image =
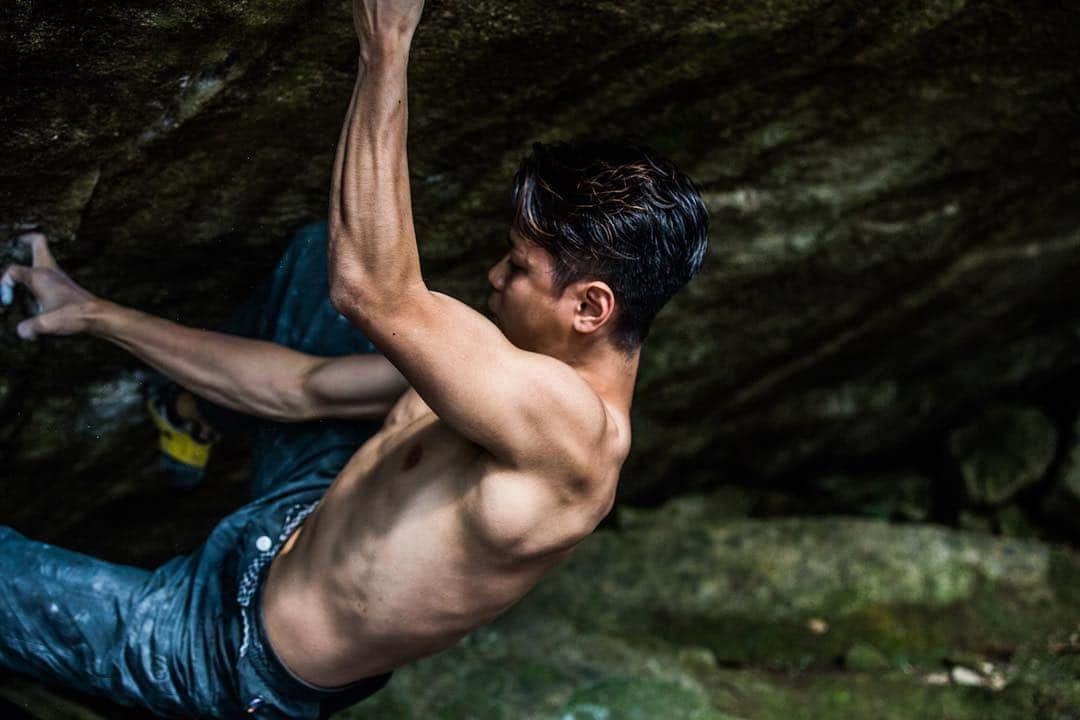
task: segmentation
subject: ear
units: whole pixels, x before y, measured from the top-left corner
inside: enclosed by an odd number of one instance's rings
[[[591,334],[608,324],[614,313],[616,303],[614,293],[606,283],[594,280],[580,282],[574,289],[573,295],[575,302],[573,321],[573,330],[583,334]]]

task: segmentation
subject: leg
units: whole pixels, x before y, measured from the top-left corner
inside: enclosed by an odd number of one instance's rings
[[[371,342],[331,305],[328,292],[327,259],[327,225],[324,221],[307,225],[296,233],[272,274],[235,313],[223,330],[235,334],[272,341],[303,352],[324,357],[376,352]],[[333,477],[358,447],[377,431],[379,423],[325,420],[305,423],[278,423],[242,415],[198,399],[198,411],[211,425],[220,430],[245,429],[253,434],[252,496],[260,497],[277,488],[289,479],[313,472]]]
[[[271,275],[262,282],[228,320],[221,330],[227,333],[270,341],[310,354],[320,356],[337,356],[375,352],[375,348],[366,337],[333,308],[329,301],[327,269],[327,222],[321,221],[306,225],[295,234]],[[253,418],[216,406],[200,397],[197,409],[212,425],[220,429],[242,427],[249,429]]]
[[[254,321],[259,337],[310,354],[322,356],[338,356],[376,351],[370,341],[332,306],[329,299],[327,267],[327,223],[322,221],[307,225],[296,233],[264,290],[263,305]]]
[[[255,322],[259,338],[272,341],[309,354],[327,357],[376,352],[371,342],[330,304],[327,269],[327,223],[323,221],[307,225],[297,232],[265,288],[259,315]],[[254,436],[253,497],[259,497],[278,488],[289,480],[312,472],[333,477],[361,444],[377,431],[379,423],[368,422],[323,420],[305,423],[278,423],[261,420],[255,423]]]
[[[39,542],[31,541],[9,528],[0,527],[0,666],[86,692],[109,695],[125,703],[125,678],[114,676],[110,669],[118,639],[124,634],[128,618],[150,573],[137,568],[115,565]]]
[[[262,628],[259,595],[269,564],[298,524],[313,510],[330,481],[309,477],[272,496],[252,502],[221,520],[201,547],[190,555],[175,558],[153,571],[112,564],[26,538],[7,527],[0,526],[0,666],[83,692],[105,696],[121,704],[141,706],[166,717],[224,718],[254,716],[275,720],[313,720],[377,691],[391,678],[389,672],[338,690],[313,689],[294,677],[277,659]]]

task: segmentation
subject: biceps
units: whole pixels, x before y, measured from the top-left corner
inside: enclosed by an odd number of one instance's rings
[[[409,387],[404,378],[385,357],[375,354],[366,354],[332,358],[322,358],[309,370],[304,383],[304,393],[308,415],[313,418],[326,417],[375,418],[385,416],[395,400]]]
[[[533,467],[544,458],[565,457],[564,440],[580,434],[573,432],[583,419],[595,418],[590,399],[604,417],[601,404],[576,371],[553,358],[521,350],[509,342],[499,329],[482,315],[456,299],[424,290],[398,305],[395,313],[369,319],[362,330],[404,375],[430,408],[456,431],[503,460],[515,464],[524,462]]]

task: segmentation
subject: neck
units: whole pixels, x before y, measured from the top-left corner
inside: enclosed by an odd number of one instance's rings
[[[628,356],[605,342],[592,347],[587,351],[566,360],[593,388],[605,401],[628,414],[631,406],[640,359],[640,348]]]

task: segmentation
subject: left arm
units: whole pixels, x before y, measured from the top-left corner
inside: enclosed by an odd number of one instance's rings
[[[333,304],[366,334],[442,420],[507,464],[562,477],[587,478],[592,476],[602,443],[608,435],[607,411],[599,397],[576,371],[554,358],[517,349],[491,322],[465,304],[427,289],[421,274],[412,216],[406,149],[407,117],[406,76],[409,46],[423,4],[417,0],[354,0],[354,17],[361,44],[360,70],[338,146],[330,202],[330,291]]]
[[[216,403],[241,412],[282,422],[300,421],[331,417],[370,419],[382,417],[407,387],[402,376],[384,357],[376,354],[359,354],[337,357],[317,357],[271,342],[188,327],[98,298],[74,282],[58,265],[43,234],[35,232],[20,236],[20,241],[32,247],[33,266],[10,265],[0,276],[0,305],[12,304],[15,283],[23,284],[34,296],[42,312],[17,324],[18,335],[29,341],[41,335],[70,335],[84,332],[117,344],[189,390]],[[67,352],[59,344],[46,352]]]

